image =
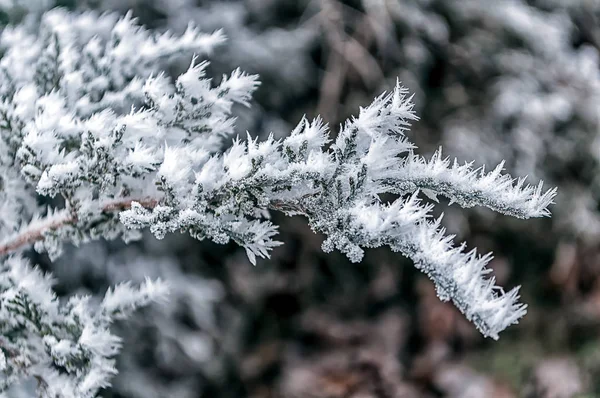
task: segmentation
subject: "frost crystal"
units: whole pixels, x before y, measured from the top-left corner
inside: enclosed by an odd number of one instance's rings
[[[3,219],[0,223],[0,255],[8,256],[33,243],[36,250],[59,256],[62,242],[80,243],[99,237],[133,239],[146,227],[159,239],[176,230],[221,244],[232,240],[244,248],[253,265],[281,243],[274,239],[278,228],[268,218],[269,210],[306,217],[313,230],[326,236],[323,251],[339,250],[355,262],[361,261],[364,248],[386,246],[409,257],[435,283],[440,299],[451,300],[484,335],[497,339],[500,332],[525,314],[525,305],[518,303],[518,289],[506,293],[496,285],[486,266],[492,256],[465,250],[466,245],[453,246],[453,239],[430,214],[433,207],[419,193],[436,203],[438,194],[463,207],[484,206],[507,215],[523,218],[546,216],[556,192],[502,174],[503,164],[488,172],[442,158],[441,149],[430,160],[419,156],[405,134],[416,119],[411,98],[399,83],[341,126],[335,138],[320,118],[310,121],[304,117],[287,138],[260,141],[248,134],[246,140],[234,138],[235,105],[247,106],[259,83],[256,76],[237,70],[214,81],[207,75],[208,62],[199,60],[223,41],[220,31],[205,35],[191,25],[181,36],[153,33],[137,25],[131,15],[119,18],[112,14],[72,13],[56,8],[44,14],[36,30],[24,25],[6,28],[0,37],[3,56],[0,62],[0,170]],[[24,377],[37,377],[44,396],[75,397],[93,396],[115,373],[112,359],[119,349],[119,340],[107,329],[112,320],[165,295],[164,284],[147,280],[138,290],[125,283],[110,289],[97,309],[85,298],[74,298],[61,306],[50,289],[50,280],[19,257],[5,259],[0,272],[3,336],[0,364],[4,369],[3,388]],[[190,67],[175,79],[164,73],[173,59],[191,57]],[[42,209],[36,208],[35,194],[55,198],[64,205]],[[381,200],[383,193],[399,196],[389,204]]]

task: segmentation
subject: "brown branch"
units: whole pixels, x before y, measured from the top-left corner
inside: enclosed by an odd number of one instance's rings
[[[57,230],[64,226],[76,224],[78,220],[77,214],[63,210],[62,215],[54,219],[56,215],[52,216],[47,222],[43,222],[39,225],[31,229],[26,229],[5,241],[0,244],[0,257],[17,251],[24,246],[32,244],[43,239],[47,232]],[[122,198],[105,203],[102,207],[102,213],[111,213],[117,211],[128,210],[131,206],[132,202],[137,202],[147,208],[153,208],[158,204],[158,200],[152,198],[142,199]]]
[[[317,22],[324,33],[325,38],[330,50],[328,54],[323,78],[321,83],[317,113],[323,116],[328,121],[333,123],[336,119],[344,84],[348,77],[351,70],[357,73],[367,87],[372,88],[384,79],[384,74],[375,57],[370,54],[368,49],[370,42],[374,39],[368,15],[358,12],[359,20],[354,23],[354,36],[347,35],[344,29],[343,4],[335,0],[323,0],[320,12],[316,15]]]

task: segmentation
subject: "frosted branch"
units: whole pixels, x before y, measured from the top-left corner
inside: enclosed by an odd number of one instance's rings
[[[395,193],[404,194],[408,192],[413,192],[417,189],[424,190],[435,199],[435,195],[442,195],[464,208],[476,206],[481,206],[489,208],[500,213],[520,218],[527,218],[549,216],[548,206],[552,204],[556,193],[556,188],[543,191],[543,181],[536,186],[525,184],[525,178],[514,179],[508,175],[502,174],[504,162],[500,163],[496,168],[486,174],[484,167],[475,170],[470,162],[460,165],[455,159],[452,163],[449,158],[442,159],[441,148],[433,156],[429,162],[419,155],[412,154],[403,161],[403,165],[392,173],[393,177],[383,180],[384,189]]]
[[[62,306],[51,289],[51,279],[19,257],[10,257],[0,266],[0,317],[3,321],[0,327],[0,347],[3,354],[0,365],[4,377],[0,380],[0,393],[12,384],[28,377],[38,379],[40,396],[49,397],[81,398],[94,397],[99,389],[109,385],[110,378],[116,373],[114,356],[121,350],[120,338],[111,334],[109,327],[114,317],[124,315],[123,310],[130,310],[157,300],[163,300],[167,292],[166,287],[160,280],[154,281],[148,280],[137,289],[128,284],[120,285],[107,293],[101,306],[97,308],[91,304],[90,297],[73,297]]]

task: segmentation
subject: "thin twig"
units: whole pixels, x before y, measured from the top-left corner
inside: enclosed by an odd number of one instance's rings
[[[58,215],[55,214],[48,218],[47,222],[36,223],[37,225],[33,228],[20,231],[15,235],[4,241],[0,246],[0,257],[17,251],[24,246],[32,244],[43,239],[47,232],[57,230],[65,226],[74,224],[78,222],[77,214],[63,209]],[[130,209],[132,202],[137,202],[147,208],[154,208],[159,202],[155,199],[149,198],[143,199],[122,198],[105,203],[102,207],[102,213],[108,213]]]

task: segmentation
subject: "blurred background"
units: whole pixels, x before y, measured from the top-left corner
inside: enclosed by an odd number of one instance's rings
[[[175,287],[168,305],[145,308],[132,320],[116,327],[125,341],[113,387],[102,394],[107,397],[395,398],[404,397],[600,397],[600,0],[262,0],[216,1],[188,0],[37,0],[3,0],[2,22],[16,21],[57,5],[75,9],[99,9],[123,13],[131,9],[143,24],[158,30],[183,31],[190,20],[206,31],[223,28],[229,40],[210,60],[214,77],[238,67],[261,76],[262,83],[251,109],[239,109],[238,132],[284,137],[302,117],[321,114],[333,129],[384,90],[390,90],[398,77],[414,94],[419,117],[409,134],[422,154],[430,154],[441,145],[448,156],[492,167],[505,158],[508,173],[560,187],[552,219],[518,220],[481,209],[464,210],[443,202],[444,224],[458,241],[496,254],[491,266],[499,283],[506,288],[522,284],[522,300],[528,304],[528,313],[521,323],[508,329],[497,342],[482,337],[451,304],[439,302],[431,283],[404,258],[385,249],[370,250],[361,264],[352,264],[342,255],[321,253],[322,237],[312,233],[303,219],[274,215],[285,245],[274,250],[272,258],[252,267],[240,247],[196,241],[180,234],[158,241],[150,235],[133,245],[103,241],[72,249],[49,267],[57,276],[59,294],[87,293],[102,294],[109,285],[125,280],[141,281],[146,275],[165,278]],[[173,65],[173,74],[188,65]]]

